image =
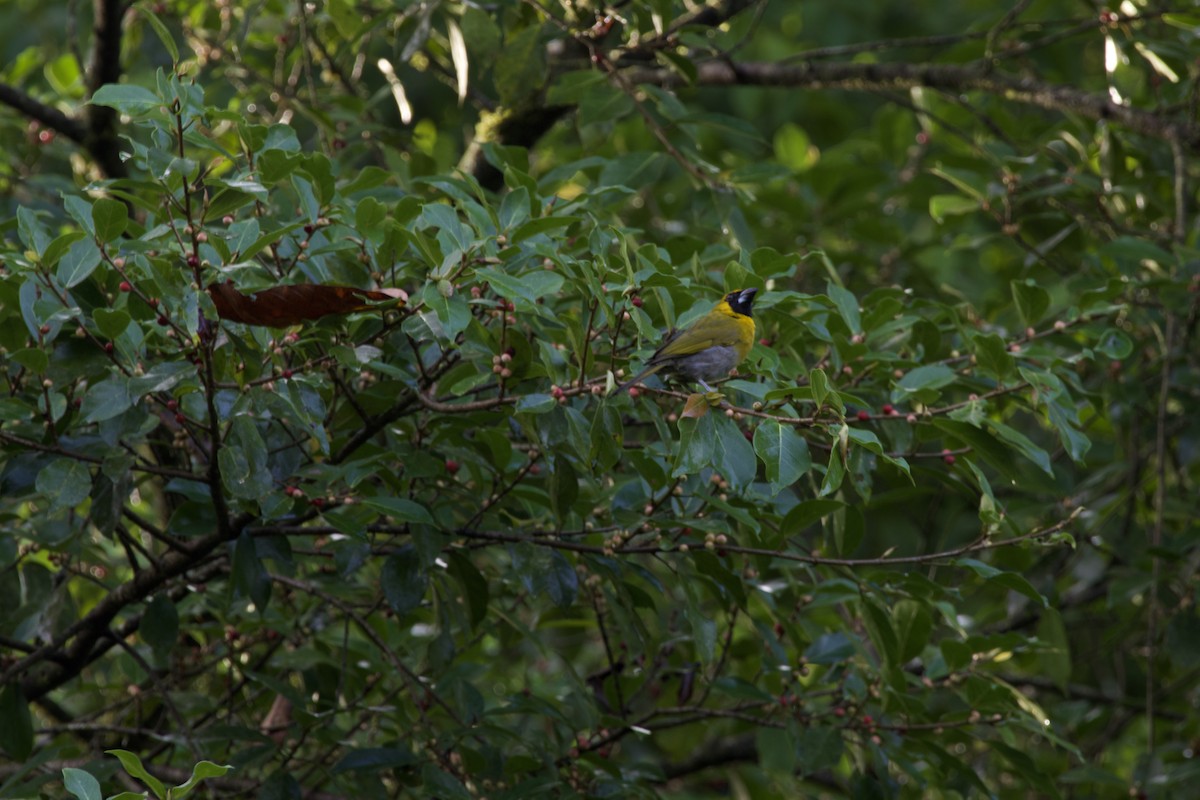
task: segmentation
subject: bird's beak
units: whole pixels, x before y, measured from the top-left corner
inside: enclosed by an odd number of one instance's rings
[[[743,304],[750,305],[758,291],[756,288],[749,288],[741,291],[739,295],[739,302]]]

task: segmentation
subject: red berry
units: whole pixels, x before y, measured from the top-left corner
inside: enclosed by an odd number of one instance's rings
[[[630,301],[633,306],[639,308],[643,307],[643,299],[637,295],[633,295]]]
[[[459,471],[461,465],[455,460],[450,459],[445,460],[445,467],[446,471],[453,475]]]
[[[759,339],[759,344],[763,346],[770,346],[771,344],[770,339],[764,337]]]
[[[120,292],[128,292],[132,291],[132,284],[128,281],[121,281],[119,285]]]
[[[303,228],[304,232],[308,235],[312,235],[316,229],[314,225],[310,223],[311,224],[305,224]]]
[[[171,411],[176,411],[179,405],[177,400],[171,398],[166,404],[167,409]]]
[[[890,404],[884,404],[882,407],[882,412],[887,415],[894,415],[897,413],[894,407]]]
[[[320,497],[315,497],[310,500],[310,504],[316,508],[320,508],[324,506],[325,502],[324,498]]]
[[[174,415],[176,423],[181,424],[185,423],[185,418],[183,414],[178,413]]]
[[[839,706],[839,707],[834,708],[834,715],[838,717],[844,717],[846,713],[845,708]]]
[[[48,324],[44,324],[39,327],[39,332],[43,335],[47,335],[51,332],[51,328]]]
[[[945,463],[951,465],[955,463],[955,457],[949,449],[943,449],[942,451],[943,459]]]
[[[281,377],[285,379],[290,379],[293,375],[293,370],[289,369],[286,369],[281,372]]]
[[[165,326],[169,325],[169,321],[165,315],[160,314],[157,318],[157,324],[161,326]]]
[[[540,474],[541,468],[539,464],[532,464],[529,469],[529,473],[536,476],[536,475]]]
[[[186,259],[186,262],[188,266],[193,268],[198,267],[200,262],[198,257],[194,254],[189,254]]]
[[[114,352],[115,347],[112,342],[105,342],[104,348],[106,353],[110,353]]]
[[[864,410],[860,410],[857,414],[858,420],[864,422],[869,421],[870,415],[868,411]]]
[[[40,143],[45,144],[51,143],[55,137],[54,131],[45,129],[38,132],[38,139]]]
[[[158,298],[149,298],[147,301],[151,308],[157,308],[160,302]]]
[[[640,397],[641,391],[638,387],[634,386],[628,390],[629,395],[631,398],[635,398]]]

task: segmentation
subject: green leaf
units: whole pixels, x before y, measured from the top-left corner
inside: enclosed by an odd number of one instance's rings
[[[83,462],[67,458],[56,458],[39,471],[36,482],[37,490],[51,500],[51,509],[66,509],[76,507],[88,497],[92,488],[92,478],[90,470]]]
[[[260,557],[255,539],[244,529],[234,544],[231,564],[232,588],[236,596],[250,599],[260,614],[265,611],[269,602],[271,591],[271,579]]]
[[[813,725],[803,729],[797,740],[797,770],[802,774],[811,774],[834,768],[841,759],[844,745],[841,733],[837,728],[820,725]]]
[[[780,524],[781,531],[786,537],[801,533],[813,524],[823,519],[830,514],[845,506],[841,501],[829,499],[816,499],[803,501],[794,506],[784,517]]]
[[[179,628],[179,616],[175,605],[165,593],[158,593],[148,605],[139,626],[139,632],[142,638],[151,648],[160,659],[165,658],[173,648],[177,639]]]
[[[36,375],[44,375],[49,366],[49,356],[46,351],[39,348],[24,348],[13,353],[9,357],[11,363],[19,365]]]
[[[1163,22],[1182,29],[1194,35],[1200,30],[1200,14],[1196,13],[1166,13],[1162,15]]]
[[[56,93],[70,97],[76,97],[81,96],[82,92],[81,74],[78,61],[72,53],[65,53],[57,58],[51,60],[45,65],[43,72],[48,82]]]
[[[159,800],[166,800],[166,789],[163,783],[148,772],[137,755],[129,751],[120,749],[105,750],[105,752],[116,757],[121,763],[126,773],[147,785]]]
[[[833,302],[840,315],[852,333],[857,334],[862,332],[859,304],[855,296],[849,291],[831,281],[827,281],[826,288],[827,294]]]
[[[764,726],[757,729],[755,739],[760,767],[766,772],[790,777],[795,771],[797,757],[795,741],[788,731]]]
[[[361,500],[363,504],[391,517],[396,521],[402,523],[416,523],[433,525],[435,522],[429,511],[423,506],[406,498],[392,497],[372,497]]]
[[[1048,676],[1065,693],[1071,676],[1072,662],[1067,632],[1060,612],[1052,606],[1042,609],[1037,628],[1037,639],[1046,647],[1037,654],[1042,673]]]
[[[1015,573],[1001,570],[972,558],[961,558],[954,561],[956,565],[968,567],[987,582],[1019,593],[1031,599],[1044,608],[1049,608],[1048,600],[1043,596],[1023,577]]]
[[[128,211],[123,203],[109,198],[99,198],[92,206],[92,215],[96,239],[106,243],[116,241],[126,229],[129,221]]]
[[[568,608],[574,603],[578,592],[578,576],[574,567],[559,550],[553,550],[550,554],[548,568],[540,575],[536,585],[547,593],[553,603],[560,608]]]
[[[830,457],[827,463],[825,475],[817,497],[825,497],[835,492],[840,488],[845,476],[846,469],[841,449],[835,446],[830,453]]]
[[[713,449],[713,465],[734,489],[743,489],[753,481],[757,467],[757,462],[753,448],[736,422],[722,414],[711,414],[706,417],[713,420],[716,436]]]
[[[1133,349],[1133,342],[1127,334],[1117,329],[1109,328],[1100,338],[1094,347],[1097,351],[1111,359],[1120,361],[1129,357]]]
[[[96,244],[90,239],[80,239],[72,244],[58,262],[56,273],[58,280],[67,288],[72,288],[86,279],[96,268],[102,260],[102,255]]]
[[[230,439],[217,455],[223,486],[235,497],[246,499],[257,499],[265,496],[271,491],[273,484],[267,464],[267,456],[265,443],[257,431],[253,420],[245,415],[239,415],[233,422]]]
[[[914,368],[906,373],[901,379],[896,382],[892,397],[896,401],[901,401],[912,395],[920,394],[927,395],[954,382],[957,376],[953,369],[943,364],[934,364]]]
[[[1188,669],[1193,669],[1200,665],[1200,616],[1191,610],[1174,613],[1167,626],[1166,645],[1167,651],[1173,661]]]
[[[164,105],[163,100],[153,93],[143,87],[129,84],[108,83],[102,86],[94,93],[91,99],[91,104],[111,107],[122,113],[135,117],[144,115],[148,112],[156,110]]]
[[[929,215],[939,224],[943,223],[948,216],[972,213],[980,208],[980,202],[974,198],[957,195],[940,194],[931,196],[929,200]]]
[[[388,603],[397,614],[404,615],[420,606],[428,587],[429,578],[415,549],[410,544],[396,551],[385,560],[381,572],[381,583],[384,596]]]
[[[778,127],[773,140],[773,147],[776,160],[796,172],[804,172],[814,166],[820,158],[820,152],[812,143],[806,132],[794,123],[788,122]]]
[[[1012,281],[1010,285],[1015,303],[1025,325],[1034,326],[1042,320],[1050,303],[1050,295],[1030,278],[1023,281]]]
[[[22,206],[17,209],[18,234],[24,246],[40,255],[44,254],[53,239],[50,235],[36,213],[29,208]]]
[[[93,319],[101,333],[107,338],[115,340],[127,329],[132,320],[128,312],[119,309],[97,308],[93,313]]]
[[[680,442],[675,458],[671,475],[676,478],[687,475],[697,474],[703,470],[712,466],[714,460],[716,432],[712,414],[707,414],[697,419],[686,417],[679,420]]]
[[[854,655],[855,649],[853,643],[846,634],[839,631],[821,635],[804,651],[805,662],[821,665],[832,665],[845,661]]]
[[[796,433],[792,426],[780,424],[777,420],[766,420],[755,429],[753,443],[754,449],[765,465],[767,480],[771,483],[772,494],[777,494],[785,488],[793,484],[811,469],[812,464],[807,441]]]
[[[98,780],[88,772],[82,769],[66,767],[62,770],[64,782],[64,788],[79,800],[103,800],[101,788]]]
[[[486,281],[499,296],[512,300],[519,310],[530,310],[541,299],[552,297],[560,291],[564,282],[564,277],[556,271],[538,270],[527,272],[519,276],[514,276],[493,268],[476,269],[476,279]]]
[[[1012,455],[1013,451],[988,432],[966,422],[941,418],[936,418],[931,422],[934,426],[970,447],[975,454],[997,469],[1011,482],[1016,483],[1022,475]]]
[[[170,33],[164,24],[146,3],[137,3],[134,7],[146,20],[166,49],[171,58],[172,64],[179,64],[179,52],[178,47]]]
[[[913,600],[901,599],[893,605],[892,614],[899,645],[899,662],[904,663],[920,655],[929,641],[933,626],[933,618],[925,604]]]
[[[574,223],[579,222],[581,218],[572,216],[547,216],[530,220],[520,225],[513,234],[510,240],[512,244],[518,244],[539,235],[546,234],[552,231],[568,227]]]
[[[28,759],[33,752],[34,734],[32,717],[26,700],[18,683],[14,681],[5,684],[0,690],[0,720],[4,721],[0,726],[0,748],[17,762],[22,762]]]
[[[536,393],[521,397],[515,405],[514,411],[535,414],[544,414],[550,412],[557,406],[557,402],[551,395]]]
[[[1035,444],[1024,434],[1005,424],[989,419],[987,423],[989,428],[1005,441],[1014,446],[1016,450],[1040,468],[1048,475],[1054,475],[1049,456],[1045,450]]]
[[[511,191],[504,196],[498,214],[498,226],[500,231],[507,232],[528,220],[530,216],[530,192],[522,186]]]
[[[976,361],[981,370],[993,376],[1000,382],[1006,381],[1013,374],[1015,367],[1015,362],[1004,341],[999,335],[993,333],[974,336],[972,339]]]
[[[75,194],[67,194],[63,193],[63,206],[67,213],[79,226],[83,231],[91,237],[95,237],[95,227],[92,215],[92,206],[90,202]]]
[[[355,210],[355,227],[359,233],[377,243],[382,242],[387,215],[387,208],[374,197],[366,197],[361,200]]]
[[[186,782],[171,789],[169,793],[170,800],[182,800],[194,790],[198,784],[207,779],[221,777],[234,768],[232,765],[221,765],[203,759],[195,764],[190,778]]]
[[[471,627],[475,628],[486,618],[489,599],[489,587],[486,579],[475,565],[464,554],[452,552],[449,558],[449,571],[462,585],[465,604],[469,612]]]
[[[539,89],[544,82],[546,66],[545,61],[545,49],[541,42],[542,32],[540,26],[532,25],[518,32],[505,43],[494,66],[494,84],[499,90],[501,106],[513,106],[530,93]]]
[[[809,373],[809,383],[812,394],[812,398],[817,410],[821,409],[825,403],[826,398],[830,396],[831,390],[827,375],[821,368],[812,368]]]

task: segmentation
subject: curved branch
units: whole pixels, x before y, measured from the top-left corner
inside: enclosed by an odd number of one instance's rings
[[[87,131],[83,123],[54,107],[44,103],[15,87],[5,83],[0,83],[0,103],[8,106],[27,117],[81,145],[85,143]]]
[[[1107,96],[1058,85],[986,71],[976,66],[922,64],[875,64],[808,62],[794,65],[769,62],[741,62],[709,61],[697,65],[696,84],[704,86],[754,86],[868,92],[904,90],[921,87],[955,93],[973,91],[992,94],[1007,100],[1061,113],[1071,113],[1095,120],[1110,120],[1143,135],[1180,143],[1192,150],[1200,149],[1200,126],[1189,121],[1115,103]],[[684,76],[665,68],[634,67],[625,73],[632,82],[670,88],[687,86]]]
[[[244,515],[230,523],[228,533],[218,530],[196,541],[187,551],[169,551],[155,566],[138,572],[133,578],[108,594],[87,614],[58,635],[49,643],[11,665],[0,676],[0,684],[7,684],[20,676],[22,692],[27,700],[33,701],[77,676],[95,657],[94,649],[99,640],[107,637],[112,620],[129,605],[143,600],[157,590],[167,581],[184,573],[198,565],[207,555],[226,542],[234,539],[249,522],[251,517]],[[45,667],[34,669],[45,661]]]

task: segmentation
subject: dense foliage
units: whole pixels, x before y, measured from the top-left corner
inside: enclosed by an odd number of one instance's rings
[[[861,8],[762,0],[498,3],[280,2],[16,3],[0,8],[0,357],[0,684],[0,796],[184,796],[331,797],[643,797],[1190,796],[1197,736],[1196,409],[1198,15],[1130,1],[1113,11],[1065,2],[883,3]],[[717,397],[654,379],[629,394],[611,391],[675,328],[741,287],[757,287],[758,345]]]

